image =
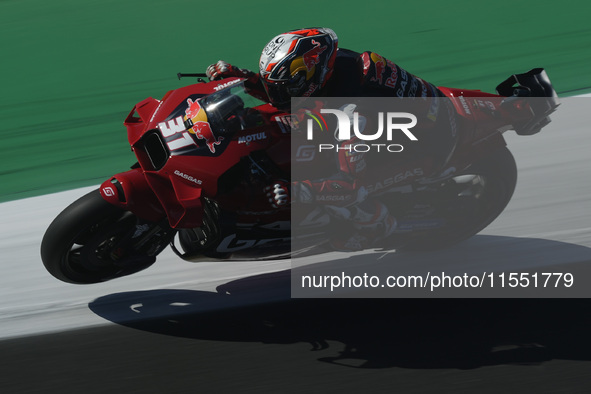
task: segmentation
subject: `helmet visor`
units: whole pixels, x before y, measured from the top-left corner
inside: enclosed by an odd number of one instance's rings
[[[272,104],[277,107],[288,107],[290,104],[290,99],[293,97],[301,97],[307,86],[305,74],[299,73],[287,81],[274,81],[270,82],[263,79],[263,85],[271,103]]]
[[[290,105],[291,96],[288,92],[287,86],[287,82],[278,82],[268,83],[264,82],[263,84],[266,92],[269,98],[270,103],[277,107],[286,107]]]

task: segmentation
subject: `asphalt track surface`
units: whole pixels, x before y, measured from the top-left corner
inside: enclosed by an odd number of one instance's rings
[[[589,392],[591,386],[590,300],[575,299],[290,299],[290,262],[189,264],[167,253],[153,267],[137,275],[94,286],[74,286],[60,283],[45,272],[38,257],[39,242],[46,227],[56,214],[84,189],[0,204],[2,262],[0,324],[0,393],[92,393],[117,392],[136,393],[231,392],[500,392]],[[591,263],[591,178],[589,172],[591,141],[588,134],[589,114],[580,115],[579,106],[565,101],[553,124],[532,138],[507,135],[508,143],[517,160],[519,171],[518,188],[507,210],[479,236],[435,256],[444,266],[461,270],[470,265],[483,269],[499,268],[536,269],[559,266],[578,272],[575,281],[589,280],[585,267]],[[400,255],[388,254],[388,263],[407,265],[425,260],[424,253]],[[578,287],[575,297],[589,297],[585,290]],[[369,252],[366,260],[377,258]]]

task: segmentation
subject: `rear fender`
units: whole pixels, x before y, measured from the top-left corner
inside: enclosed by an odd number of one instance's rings
[[[135,168],[126,172],[117,174],[102,184],[100,188],[100,193],[103,198],[111,204],[131,212],[140,218],[157,223],[166,217],[165,211],[153,191],[148,184],[144,175],[140,168]]]

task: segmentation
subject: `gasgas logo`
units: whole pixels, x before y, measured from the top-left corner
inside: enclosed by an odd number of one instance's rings
[[[355,112],[332,109],[320,109],[320,114],[309,112],[306,127],[308,141],[314,140],[314,124],[318,125],[322,133],[327,124],[322,114],[330,114],[335,116],[338,124],[335,134],[335,139],[346,144],[334,144],[322,143],[318,145],[318,152],[329,151],[344,151],[361,153],[373,151],[378,152],[402,152],[404,149],[403,145],[396,143],[391,143],[395,132],[401,133],[411,141],[418,141],[417,137],[409,130],[417,125],[417,118],[414,114],[406,112],[379,112],[377,116],[378,130],[371,135],[364,129],[368,119]],[[385,132],[387,143],[369,143],[381,139]],[[353,135],[358,141],[349,144],[345,142],[352,140]]]
[[[175,175],[194,183],[200,185],[202,184],[202,181],[189,175],[182,172],[178,170],[175,170],[174,173]]]

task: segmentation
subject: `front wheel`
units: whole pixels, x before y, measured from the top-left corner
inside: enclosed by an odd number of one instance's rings
[[[105,281],[137,272],[150,266],[156,261],[156,255],[169,243],[164,231],[153,231],[155,224],[140,223],[135,215],[110,204],[103,199],[97,189],[80,198],[60,213],[47,229],[41,244],[41,257],[44,265],[50,274],[65,282],[77,284],[89,284]],[[149,242],[144,242],[141,248],[137,246],[139,238],[151,229]]]

